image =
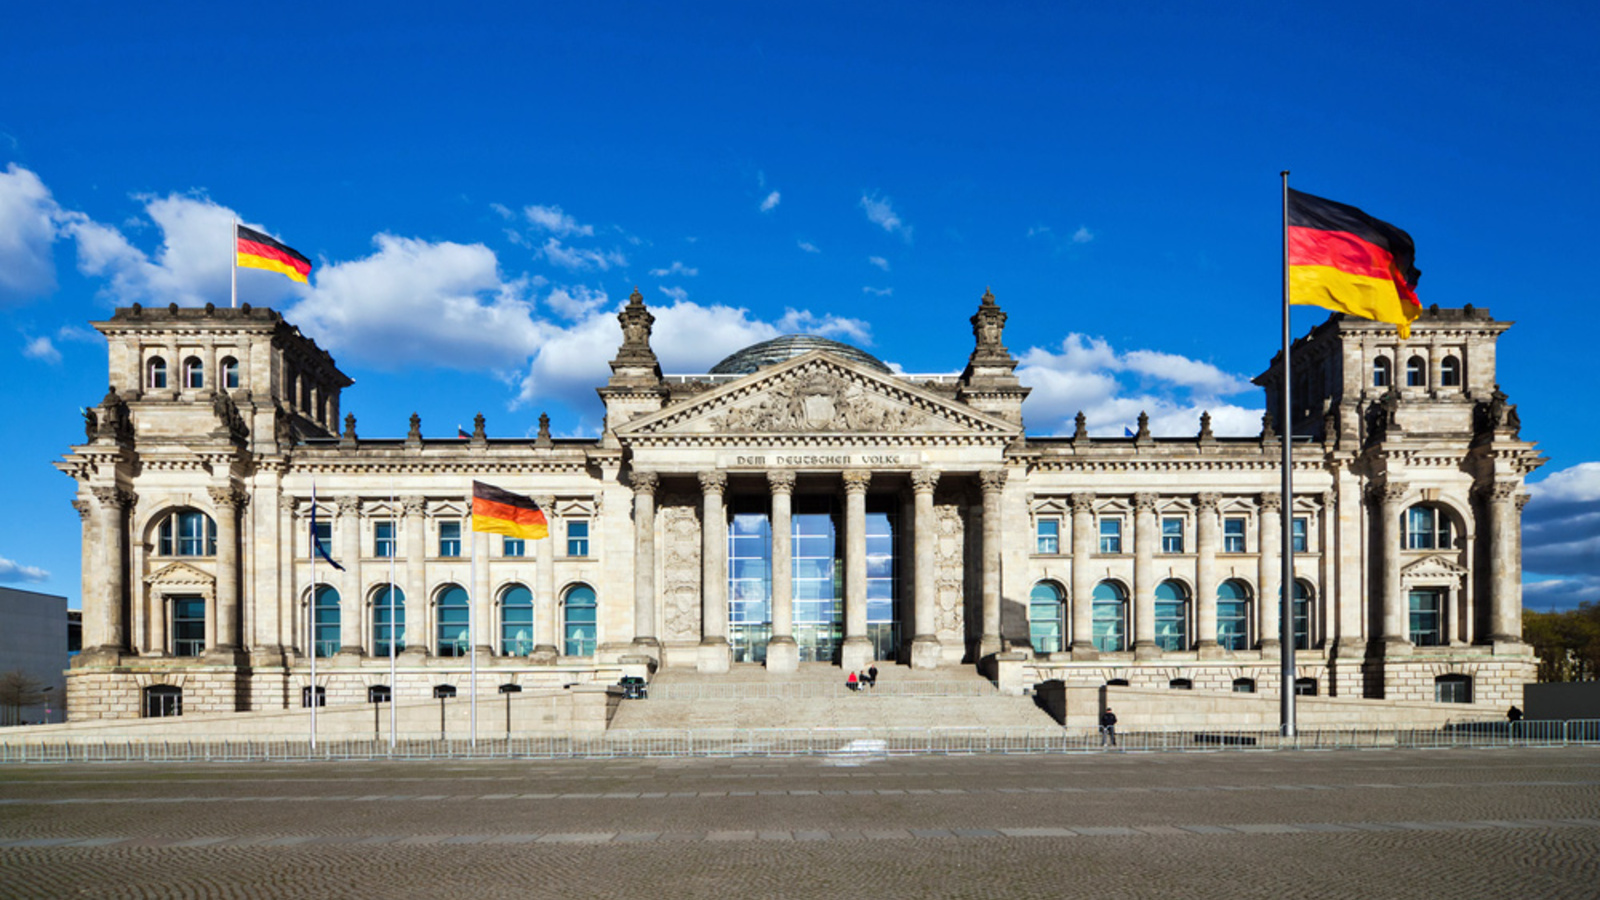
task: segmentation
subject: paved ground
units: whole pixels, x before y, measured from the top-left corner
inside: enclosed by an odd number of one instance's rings
[[[1600,749],[1232,753],[804,760],[15,766],[0,768],[0,897],[185,898],[769,898],[1313,898],[1585,898],[1600,897]]]

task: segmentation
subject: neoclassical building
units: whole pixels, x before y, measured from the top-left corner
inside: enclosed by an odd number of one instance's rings
[[[1205,416],[1189,436],[1090,437],[1082,414],[1072,435],[1027,435],[1015,359],[1002,342],[1007,315],[987,292],[971,320],[975,345],[960,375],[899,375],[864,351],[822,338],[790,335],[744,349],[703,374],[663,375],[650,344],[653,317],[636,291],[620,315],[623,339],[600,393],[607,415],[599,439],[552,439],[545,419],[536,438],[488,438],[481,415],[471,437],[425,437],[416,415],[404,437],[363,438],[340,406],[350,382],[327,353],[270,308],[124,308],[96,326],[108,340],[110,391],[86,416],[86,438],[56,465],[77,481],[83,532],[84,648],[67,679],[74,718],[299,708],[308,698],[312,673],[329,704],[415,693],[477,673],[479,690],[615,680],[620,672],[690,667],[736,679],[743,664],[784,672],[804,665],[1008,668],[1022,680],[1275,693],[1279,688],[1281,535],[1291,531],[1297,691],[1344,697],[1511,704],[1536,669],[1520,634],[1520,519],[1525,477],[1542,462],[1495,381],[1495,343],[1509,326],[1480,309],[1429,309],[1403,342],[1392,327],[1335,315],[1293,344],[1295,497],[1280,495],[1281,434],[1269,414],[1256,438],[1215,437]],[[523,542],[470,529],[473,479],[534,497],[549,517],[550,538]],[[1280,369],[1258,376],[1270,409],[1282,409]],[[342,570],[314,557],[312,535]]]

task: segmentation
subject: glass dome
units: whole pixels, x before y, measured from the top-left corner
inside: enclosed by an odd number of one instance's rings
[[[875,357],[857,348],[841,342],[814,335],[785,335],[746,347],[728,356],[710,369],[709,374],[733,375],[754,373],[759,369],[792,359],[814,350],[824,350],[885,373],[891,373],[889,367]]]

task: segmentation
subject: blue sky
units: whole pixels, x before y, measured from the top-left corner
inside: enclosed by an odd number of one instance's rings
[[[234,216],[277,236],[317,263],[309,288],[267,272],[241,271],[240,300],[278,308],[330,350],[356,382],[343,399],[364,436],[401,436],[415,410],[427,435],[446,436],[482,411],[492,436],[528,435],[546,410],[557,435],[595,435],[601,410],[594,392],[619,341],[614,312],[636,285],[658,316],[655,345],[667,371],[701,371],[735,349],[784,332],[815,332],[857,344],[911,373],[958,370],[972,347],[968,319],[987,286],[1011,315],[1005,338],[1035,392],[1025,412],[1032,434],[1064,432],[1082,408],[1094,433],[1115,434],[1147,409],[1157,434],[1193,433],[1200,409],[1211,410],[1219,433],[1255,433],[1264,399],[1251,385],[1279,342],[1279,170],[1298,188],[1361,206],[1415,236],[1423,303],[1479,306],[1518,323],[1500,343],[1500,380],[1548,460],[1527,510],[1527,605],[1544,610],[1600,598],[1600,431],[1582,410],[1592,394],[1594,208],[1600,208],[1597,44],[1600,14],[1584,3],[1277,4],[450,4],[21,4],[0,31],[0,345],[20,383],[0,394],[7,463],[0,476],[10,512],[0,523],[0,582],[79,598],[78,528],[70,480],[49,467],[82,434],[79,410],[106,393],[104,345],[86,324],[124,304],[228,302],[228,221]],[[1298,308],[1296,333],[1323,320],[1320,309]]]

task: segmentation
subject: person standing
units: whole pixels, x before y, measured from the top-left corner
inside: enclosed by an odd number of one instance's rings
[[[1112,710],[1108,705],[1100,715],[1099,720],[1100,730],[1102,737],[1102,746],[1117,746],[1115,727],[1118,719]]]
[[[878,670],[875,664],[871,664],[866,672],[866,683],[869,688],[875,688],[876,682],[878,675]]]

